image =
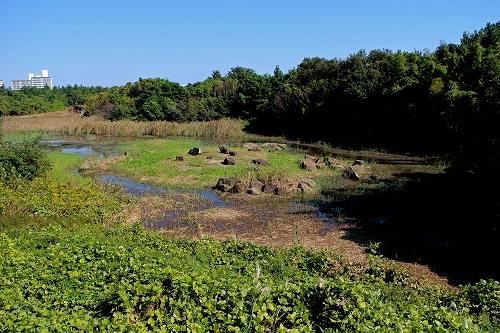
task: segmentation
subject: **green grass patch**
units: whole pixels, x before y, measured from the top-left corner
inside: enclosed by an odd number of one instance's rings
[[[58,152],[51,152],[48,154],[48,158],[50,161],[52,166],[52,170],[46,175],[51,179],[57,182],[71,183],[77,185],[89,185],[93,180],[89,177],[83,177],[77,172],[79,167],[88,157],[82,156],[82,155],[62,153]]]
[[[167,187],[196,188],[207,188],[215,185],[219,178],[227,177],[247,181],[251,179],[272,180],[291,178],[313,178],[319,175],[332,175],[336,173],[332,170],[326,169],[311,172],[300,169],[298,162],[304,156],[286,151],[270,152],[265,150],[259,151],[250,151],[239,146],[229,147],[232,151],[236,152],[236,164],[231,166],[223,165],[223,160],[229,155],[221,154],[217,145],[203,145],[199,140],[189,139],[153,139],[136,141],[122,145],[119,149],[127,152],[127,156],[114,164],[107,165],[107,170],[141,181]],[[202,155],[192,156],[187,153],[192,147],[197,147],[203,150]],[[254,164],[253,159],[262,159],[269,162],[269,166]],[[177,161],[176,156],[183,156],[184,161]],[[209,156],[214,158],[208,159]]]
[[[53,222],[69,225],[73,223],[106,223],[117,217],[122,210],[122,203],[125,197],[120,197],[118,190],[113,187],[102,188],[94,184],[89,184],[81,186],[68,183],[57,182],[43,178],[36,178],[30,181],[18,179],[14,182],[4,183],[0,182],[0,212],[3,227],[8,228],[16,226],[16,221],[22,221],[21,225],[44,225],[46,220],[48,225]],[[15,222],[9,224],[10,219]]]

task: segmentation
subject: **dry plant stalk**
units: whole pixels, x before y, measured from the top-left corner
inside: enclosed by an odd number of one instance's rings
[[[49,113],[8,117],[4,121],[4,134],[18,132],[24,133],[31,132],[78,135],[121,136],[146,136],[167,137],[172,136],[195,137],[217,137],[242,136],[244,123],[242,121],[233,119],[225,119],[202,122],[179,123],[162,121],[144,122],[139,122],[130,120],[110,121],[98,116],[84,117],[80,114],[64,111],[58,111]]]

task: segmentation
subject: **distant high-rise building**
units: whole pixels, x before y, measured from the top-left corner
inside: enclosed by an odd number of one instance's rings
[[[48,70],[44,69],[46,70],[42,70],[42,75],[36,75],[36,76],[32,73],[28,73],[28,80],[12,80],[11,85],[11,90],[19,90],[25,87],[30,87],[43,88],[47,85],[52,90],[52,77],[48,77]]]
[[[4,85],[3,80],[0,80],[0,87]]]

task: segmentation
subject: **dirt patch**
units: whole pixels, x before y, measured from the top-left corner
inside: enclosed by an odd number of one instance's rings
[[[230,207],[215,207],[201,210],[191,209],[185,214],[179,215],[169,223],[162,224],[162,228],[155,229],[154,224],[148,225],[155,231],[168,237],[185,237],[193,239],[199,239],[203,237],[209,237],[219,240],[233,239],[250,242],[272,248],[287,248],[299,245],[311,250],[320,251],[325,249],[333,250],[342,255],[351,263],[363,268],[368,268],[368,246],[370,242],[370,234],[364,231],[356,220],[345,218],[326,219],[318,217],[316,208],[302,203],[291,204],[287,201],[275,199],[271,196],[262,196],[257,198],[245,196],[238,197],[232,202]],[[453,288],[447,280],[435,273],[427,266],[414,263],[400,263],[410,271],[415,279],[429,284]],[[150,205],[152,200],[147,200]],[[179,204],[177,209],[183,205]]]

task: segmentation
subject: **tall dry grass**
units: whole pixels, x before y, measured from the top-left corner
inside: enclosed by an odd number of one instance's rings
[[[6,117],[4,121],[4,134],[13,133],[26,133],[33,132],[78,135],[85,135],[90,134],[104,136],[147,136],[166,137],[173,136],[196,137],[217,137],[240,136],[244,135],[243,128],[245,124],[242,120],[228,119],[216,120],[204,122],[179,123],[162,121],[144,122],[139,122],[128,120],[124,120],[111,122],[99,116],[85,117],[79,114],[65,111],[59,111],[47,113],[30,115]]]

